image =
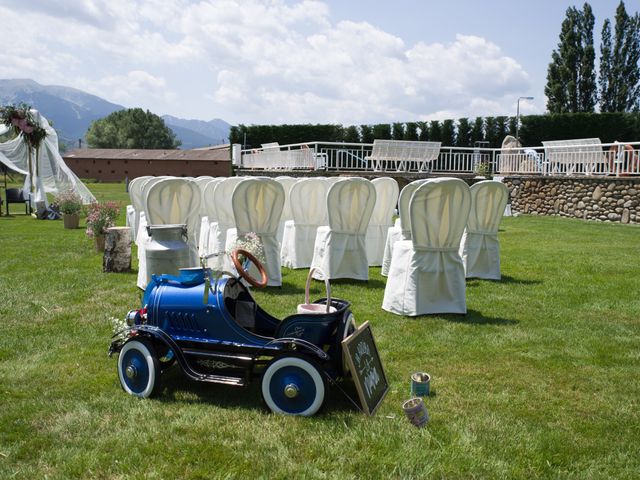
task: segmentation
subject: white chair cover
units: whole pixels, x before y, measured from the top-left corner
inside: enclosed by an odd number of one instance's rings
[[[393,213],[398,201],[399,190],[398,183],[393,178],[387,177],[381,177],[373,180],[372,183],[376,190],[376,203],[367,230],[366,243],[369,266],[378,266],[382,265],[386,239],[388,230],[393,226]]]
[[[324,179],[316,178],[304,178],[297,181],[291,189],[289,199],[293,219],[286,222],[283,237],[281,255],[282,265],[289,268],[308,268],[313,258],[314,245],[318,227],[328,223],[327,208],[327,196],[328,184]]]
[[[210,223],[207,255],[216,254],[218,255],[208,259],[207,265],[214,270],[224,270],[226,255],[225,253],[227,233],[229,229],[235,228],[235,220],[232,205],[232,197],[234,189],[240,182],[244,181],[247,177],[226,177],[214,187],[214,201],[217,221]]]
[[[141,189],[142,183],[147,177],[136,177],[129,182],[127,186],[127,190],[132,203],[126,206],[126,226],[129,226],[131,229],[131,238],[135,241],[136,232],[137,234],[138,213],[141,209],[137,210],[133,200],[133,196],[140,193]],[[132,189],[134,193],[132,195]]]
[[[368,265],[366,247],[366,232],[376,199],[376,189],[370,181],[360,178],[350,178],[336,182],[330,187],[327,196],[328,226],[318,227],[315,242],[311,268],[318,268],[326,274],[329,279],[344,278],[350,278],[360,280],[368,280]],[[316,270],[314,278],[323,279],[321,273]]]
[[[498,237],[498,230],[507,202],[509,193],[507,188],[502,182],[488,180],[476,183],[470,188],[471,194],[471,208],[466,228],[461,241],[460,250],[467,278],[473,277],[487,279],[500,280],[501,276],[500,269],[500,247]]]
[[[202,192],[200,214],[200,234],[198,240],[198,251],[201,256],[208,255],[208,246],[210,226],[211,223],[217,222],[217,217],[214,196],[215,186],[222,181],[222,178],[212,178],[202,185],[200,187]]]
[[[127,225],[132,228],[132,239],[135,243],[137,240],[137,235],[140,219],[140,215],[144,210],[144,200],[142,196],[142,190],[146,181],[154,177],[148,176],[141,176],[133,179],[129,182],[128,189],[129,196],[132,204],[127,206]]]
[[[393,251],[393,247],[398,241],[411,239],[411,222],[409,212],[409,205],[412,195],[418,187],[427,181],[427,179],[420,179],[412,182],[406,185],[399,194],[398,203],[398,209],[399,217],[396,221],[395,225],[388,229],[385,244],[381,272],[382,276],[387,276],[390,268]]]
[[[137,253],[138,261],[138,272],[137,285],[143,289],[146,287],[147,280],[146,269],[146,254],[145,245],[151,240],[146,229],[147,224],[146,205],[146,198],[151,187],[162,180],[172,177],[160,176],[162,177],[148,177],[142,184],[140,196],[142,204],[138,219],[138,226],[137,233],[135,238],[138,249]]]
[[[199,266],[199,260],[197,250],[196,234],[199,223],[199,212],[201,200],[201,193],[196,183],[191,180],[180,178],[162,179],[151,187],[146,197],[146,209],[147,221],[149,225],[187,224],[187,243],[190,249],[192,266]]]
[[[238,238],[252,232],[257,234],[262,244],[265,258],[265,267],[268,278],[267,286],[282,286],[282,281],[280,255],[280,246],[277,239],[277,232],[284,204],[285,194],[284,189],[280,183],[272,179],[266,178],[250,178],[235,186],[232,198],[232,206],[235,219],[236,228],[228,231],[226,242],[226,251],[231,250]],[[255,276],[258,269],[252,269],[251,273]]]
[[[388,278],[384,294],[382,308],[392,313],[411,316],[435,313],[466,313],[465,280],[463,263],[458,251],[462,234],[468,219],[471,202],[471,196],[468,185],[460,179],[448,178],[428,180],[413,193],[410,203],[411,233],[413,239],[400,241],[395,244]]]
[[[292,215],[289,201],[289,197],[291,188],[295,183],[298,179],[293,177],[285,176],[280,176],[275,178],[276,181],[281,184],[284,190],[285,194],[285,200],[281,218],[277,234],[278,242],[282,244],[285,221],[292,220]]]

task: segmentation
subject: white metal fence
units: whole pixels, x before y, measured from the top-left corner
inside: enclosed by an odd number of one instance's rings
[[[411,172],[426,171],[436,173],[481,174],[490,173],[504,175],[516,174],[523,175],[614,175],[619,176],[640,175],[640,142],[600,144],[563,144],[559,142],[545,142],[543,146],[506,149],[452,147],[442,146],[438,157],[430,162],[411,161],[405,158],[380,162],[369,159],[374,144],[323,142],[311,142],[303,144],[282,145],[277,149],[272,148],[243,150],[238,166],[249,169],[270,170],[307,170],[393,172]]]

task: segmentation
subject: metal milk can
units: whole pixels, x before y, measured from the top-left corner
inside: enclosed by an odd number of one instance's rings
[[[187,241],[187,229],[185,224],[174,224],[172,225],[147,225],[147,231],[150,237],[150,241],[145,248],[146,263],[147,283],[151,280],[151,274],[159,275],[163,274],[178,275],[180,268],[192,267],[190,256],[190,251]]]

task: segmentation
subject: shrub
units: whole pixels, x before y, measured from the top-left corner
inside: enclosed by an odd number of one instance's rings
[[[95,202],[89,205],[87,216],[87,226],[86,233],[88,237],[93,237],[106,234],[107,229],[115,225],[116,220],[119,214],[120,208],[116,202],[110,201],[102,203]]]
[[[59,194],[54,199],[54,205],[57,206],[60,212],[68,215],[79,214],[82,209],[83,204],[81,199],[78,195],[71,191],[67,191]]]

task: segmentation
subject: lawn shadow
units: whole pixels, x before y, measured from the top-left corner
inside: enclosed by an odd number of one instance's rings
[[[221,408],[241,408],[251,410],[259,409],[266,414],[271,413],[262,398],[261,389],[261,377],[257,377],[246,387],[191,381],[184,376],[178,367],[174,366],[163,374],[161,386],[154,400],[164,403],[206,404],[215,405]],[[356,407],[336,386],[327,381],[326,386],[324,403],[318,415],[328,412],[339,411],[356,411]],[[357,402],[357,394],[354,387],[353,392],[349,392]]]
[[[544,283],[540,280],[519,279],[506,275],[502,275],[500,280],[487,279],[475,278],[468,278],[467,281],[466,286],[471,288],[479,286],[482,282],[486,282],[498,284],[513,285],[536,285]]]
[[[514,325],[520,322],[516,320],[497,317],[492,317],[484,315],[481,312],[473,310],[468,310],[466,314],[443,314],[439,316],[449,322],[482,325]]]
[[[377,279],[370,279],[367,281],[363,280],[345,279],[335,279],[331,280],[331,285],[352,285],[372,289],[384,288],[387,282]]]

